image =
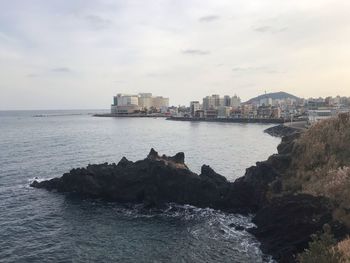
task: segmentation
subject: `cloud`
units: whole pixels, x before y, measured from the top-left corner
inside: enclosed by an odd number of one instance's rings
[[[26,77],[29,78],[35,78],[40,76],[37,74],[32,74],[34,73],[30,74],[27,74]]]
[[[14,42],[16,41],[11,37],[4,33],[0,31],[0,40],[2,41],[11,42],[9,43]]]
[[[111,20],[107,19],[97,15],[88,15],[84,17],[85,19],[89,24],[92,28],[96,30],[106,28],[110,26],[111,26],[112,22]]]
[[[195,49],[187,49],[185,50],[184,51],[183,49],[182,54],[189,55],[206,55],[210,54],[210,52],[205,50]]]
[[[259,72],[271,74],[283,73],[285,72],[277,70],[264,66],[258,66],[254,67],[250,66],[246,67],[241,67],[237,66],[239,67],[235,67],[231,70],[237,73],[254,73]]]
[[[350,96],[350,78],[345,74],[350,67],[350,26],[350,1],[338,0],[283,1],[265,0],[263,4],[258,1],[202,1],[136,1],[122,1],[100,0],[74,1],[14,0],[4,2],[0,14],[0,52],[1,88],[0,105],[5,108],[60,107],[99,107],[108,106],[112,89],[134,94],[141,89],[171,98],[171,104],[183,104],[211,93],[225,94],[235,92],[246,100],[261,91],[261,87],[272,87],[278,90],[283,86],[303,96],[337,94]],[[249,82],[257,85],[248,91],[244,85]],[[50,99],[54,93],[60,95],[53,105]],[[25,86],[32,90],[30,96],[21,90]],[[81,95],[86,89],[90,89],[83,99]],[[50,89],[44,89],[50,81]]]
[[[235,67],[231,70],[233,71],[238,72],[244,72],[259,71],[266,69],[265,67],[241,67],[237,66],[239,67]]]
[[[170,76],[169,72],[162,70],[160,71],[155,71],[146,73],[145,76],[151,78],[159,78],[168,77]]]
[[[260,33],[277,33],[286,31],[289,29],[286,27],[280,27],[264,26],[260,26],[258,27],[254,27],[253,30]]]
[[[70,68],[66,67],[56,67],[58,68],[53,68],[52,67],[51,72],[60,73],[71,73],[72,71]]]
[[[220,16],[216,15],[207,15],[209,16],[204,16],[199,18],[199,21],[202,22],[210,22],[220,19]]]

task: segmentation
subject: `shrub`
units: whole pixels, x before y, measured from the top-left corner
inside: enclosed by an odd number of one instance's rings
[[[302,253],[297,256],[298,262],[303,263],[337,263],[341,262],[344,257],[342,253],[336,245],[337,244],[331,232],[329,225],[325,225],[323,229],[324,232],[322,234],[314,235],[312,236],[312,240],[309,244],[309,248]]]
[[[295,193],[300,192],[311,194],[316,196],[323,195],[337,202],[340,207],[346,210],[350,209],[350,118],[350,114],[341,114],[336,118],[328,119],[317,123],[308,130],[295,142],[292,152],[292,161],[289,171],[284,175],[283,188],[286,191]]]
[[[338,243],[337,246],[338,250],[342,253],[342,258],[341,262],[347,263],[350,262],[350,239],[348,236],[348,238]]]

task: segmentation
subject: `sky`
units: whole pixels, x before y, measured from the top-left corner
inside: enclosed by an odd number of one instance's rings
[[[201,100],[204,96],[212,94],[231,95],[237,94],[243,101],[266,92],[285,91],[301,97],[350,96],[350,0],[295,0],[291,1],[271,0],[87,0],[0,0],[0,110],[37,109],[108,109],[115,94],[120,93],[135,94],[141,92],[147,92],[170,98],[170,105],[188,105],[190,100]]]

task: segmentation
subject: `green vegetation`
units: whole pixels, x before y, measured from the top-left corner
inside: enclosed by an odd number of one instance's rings
[[[336,240],[334,238],[328,225],[325,225],[323,230],[325,231],[321,234],[315,235],[312,236],[312,240],[309,244],[309,249],[305,250],[302,254],[299,254],[297,258],[300,263],[335,263],[344,262],[345,257],[336,244]]]

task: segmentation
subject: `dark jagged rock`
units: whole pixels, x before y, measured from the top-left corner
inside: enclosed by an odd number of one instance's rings
[[[300,131],[299,129],[287,126],[283,124],[279,124],[281,125],[274,126],[269,128],[263,131],[271,136],[280,137],[288,136]]]
[[[327,223],[331,225],[338,238],[349,232],[344,226],[332,220],[333,204],[324,198],[307,195],[284,195],[282,181],[284,174],[290,171],[295,140],[300,137],[300,133],[294,133],[282,138],[282,142],[278,147],[278,154],[271,155],[267,160],[247,169],[245,175],[234,182],[227,181],[225,177],[218,174],[209,166],[203,165],[199,175],[190,171],[184,161],[184,153],[179,153],[172,157],[160,156],[153,148],[144,160],[133,162],[123,157],[117,165],[109,164],[89,165],[85,168],[72,169],[69,173],[65,173],[62,177],[40,182],[35,181],[30,185],[34,187],[73,193],[127,203],[143,203],[147,206],[161,206],[166,203],[173,202],[180,204],[189,204],[200,207],[209,207],[225,211],[245,214],[250,213],[256,213],[253,219],[258,228],[249,230],[261,242],[263,251],[271,255],[280,262],[295,262],[294,254],[300,252],[307,247],[311,234],[322,230],[323,224]]]
[[[85,168],[72,169],[69,173],[65,173],[62,177],[40,182],[35,181],[30,185],[33,187],[51,190],[55,189],[59,192],[69,192],[87,196],[102,198],[119,202],[125,202],[144,203],[149,206],[161,206],[166,203],[173,202],[180,204],[189,204],[201,207],[208,207],[230,211],[239,211],[243,213],[251,212],[249,207],[245,207],[241,199],[235,196],[244,196],[240,189],[235,186],[208,166],[202,166],[202,173],[198,175],[190,171],[184,162],[184,153],[179,153],[172,157],[161,156],[152,148],[146,159],[135,162],[130,162],[124,156],[117,165],[113,164],[109,164],[89,165]],[[232,195],[234,198],[227,198]]]
[[[278,153],[271,156],[265,161],[261,162],[257,162],[255,166],[248,168],[244,176],[237,179],[234,183],[235,187],[243,189],[248,193],[243,201],[250,207],[251,211],[255,212],[268,203],[268,191],[272,190],[277,193],[282,190],[282,186],[280,180],[283,174],[289,169],[291,161],[291,154],[295,140],[300,136],[300,133],[295,133],[292,135],[283,137],[282,141],[278,148]]]
[[[123,167],[124,167],[124,168],[129,166],[133,164],[133,162],[128,160],[126,157],[124,157],[119,161],[118,166]]]
[[[328,224],[332,226],[332,231],[337,239],[342,238],[350,232],[343,224],[333,221],[332,214],[335,208],[334,204],[324,197],[314,197],[310,195],[302,194],[290,195],[283,191],[282,178],[287,174],[292,174],[292,165],[293,151],[296,141],[300,136],[301,132],[295,132],[287,136],[284,136],[278,148],[278,153],[271,156],[265,162],[259,162],[254,166],[247,169],[245,175],[234,182],[235,186],[241,189],[246,188],[247,195],[243,201],[250,206],[251,210],[257,212],[252,221],[256,224],[257,228],[250,230],[262,244],[261,247],[262,251],[273,256],[279,262],[284,262],[288,263],[296,261],[294,255],[301,252],[308,247],[308,242],[311,240],[310,235],[322,230],[323,224]]]
[[[344,226],[332,220],[332,211],[334,207],[328,199],[323,197],[315,197],[303,194],[297,195],[289,195],[274,199],[267,205],[258,211],[253,220],[257,227],[249,230],[262,243],[261,248],[263,252],[270,254],[279,262],[287,263],[295,262],[295,255],[302,252],[308,245],[311,240],[310,236],[315,233],[322,230],[323,224],[330,224],[334,232],[337,233],[336,237],[344,237],[346,230]]]

